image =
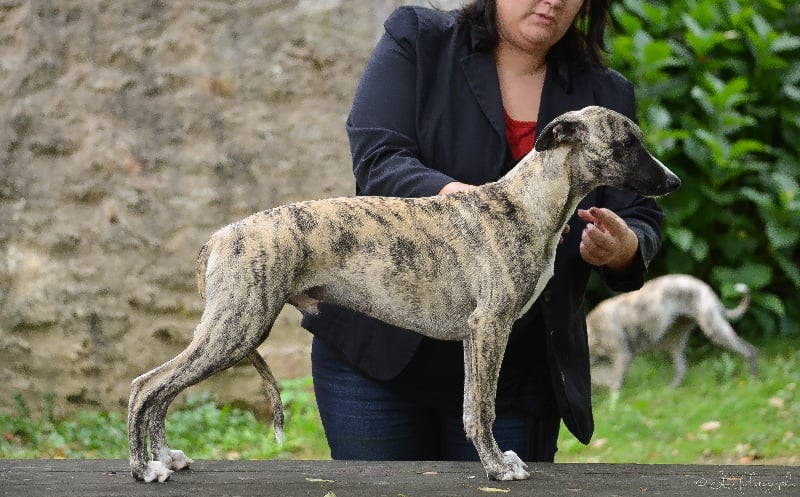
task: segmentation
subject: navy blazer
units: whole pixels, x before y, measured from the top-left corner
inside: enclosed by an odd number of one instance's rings
[[[378,43],[357,88],[346,128],[350,139],[357,194],[409,197],[435,196],[445,184],[455,180],[476,185],[497,180],[516,164],[506,138],[504,114],[493,50],[484,48],[468,26],[457,24],[454,12],[442,12],[420,7],[400,7],[385,21],[386,32]],[[554,275],[537,303],[546,328],[550,369],[561,418],[578,439],[587,444],[593,431],[588,352],[585,324],[584,295],[591,267],[579,255],[580,236],[585,223],[574,215],[569,222],[571,230],[557,252]],[[343,354],[350,363],[373,378],[388,379],[397,376],[408,363],[423,337],[340,307],[322,304],[318,315],[305,315],[302,325]],[[592,105],[606,106],[635,119],[634,87],[618,73],[608,69],[571,64],[556,57],[549,58],[538,119],[540,129],[562,113]],[[603,186],[583,200],[581,207],[597,206],[610,208],[623,218],[639,238],[639,254],[635,269],[623,280],[601,270],[609,287],[616,290],[631,290],[642,286],[647,263],[659,249],[662,213],[653,200]]]

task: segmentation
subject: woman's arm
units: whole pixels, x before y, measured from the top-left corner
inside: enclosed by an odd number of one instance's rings
[[[400,8],[386,22],[386,32],[378,43],[367,65],[358,85],[346,128],[349,137],[358,194],[415,197],[435,195],[455,179],[425,165],[417,134],[418,99],[417,92],[417,43],[419,28],[416,14],[412,8]]]

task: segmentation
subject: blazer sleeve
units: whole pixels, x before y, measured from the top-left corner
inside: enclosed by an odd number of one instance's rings
[[[350,143],[357,193],[363,195],[410,197],[432,196],[438,193],[445,184],[454,181],[450,176],[424,165],[417,135],[417,74],[418,68],[417,45],[420,35],[420,21],[414,9],[401,6],[385,22],[386,31],[377,44],[357,87],[351,111],[346,122],[346,129]]]

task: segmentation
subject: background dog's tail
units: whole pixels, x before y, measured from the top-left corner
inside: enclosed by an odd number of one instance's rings
[[[273,414],[273,423],[276,439],[281,446],[283,442],[283,428],[284,416],[283,407],[277,383],[271,371],[266,362],[258,352],[257,350],[253,350],[248,354],[248,358],[264,380],[265,387],[272,406]]]
[[[740,302],[734,309],[724,309],[725,317],[730,321],[739,319],[744,314],[748,308],[750,303],[750,294],[749,287],[743,283],[737,283],[734,288],[738,292],[743,295]]]

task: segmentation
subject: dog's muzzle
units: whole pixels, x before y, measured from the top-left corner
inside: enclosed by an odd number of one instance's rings
[[[635,191],[645,196],[652,197],[658,197],[666,195],[675,191],[681,186],[681,179],[676,175],[662,163],[643,148],[639,154],[639,168],[637,173],[632,179],[631,190]]]

